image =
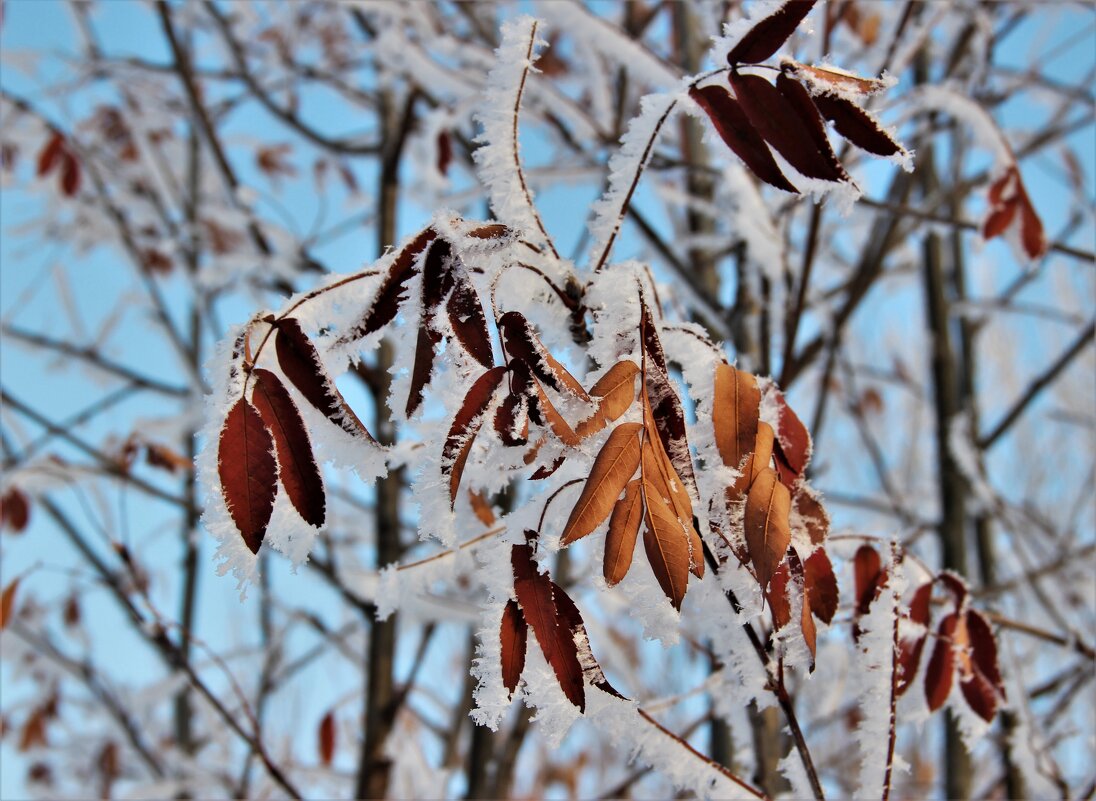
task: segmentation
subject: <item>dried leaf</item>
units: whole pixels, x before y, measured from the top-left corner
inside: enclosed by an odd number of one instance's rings
[[[835,90],[860,94],[866,97],[883,91],[886,87],[886,83],[880,79],[868,78],[832,68],[820,67],[813,65],[790,62],[784,68],[793,74],[803,77],[814,90],[812,94],[816,97],[822,93],[823,87],[831,87]]]
[[[644,535],[644,545],[648,560],[661,588],[675,609],[679,611],[686,592],[690,565],[689,540],[686,532],[676,514],[662,498],[659,492],[655,491],[645,482],[643,488],[646,527]]]
[[[646,375],[645,388],[648,401],[645,416],[649,423],[652,419],[660,441],[674,469],[691,497],[698,497],[687,433],[684,411],[681,402],[666,373],[649,365]]]
[[[951,690],[955,668],[955,655],[952,640],[959,623],[959,615],[952,613],[943,618],[937,632],[936,643],[926,671],[925,682],[926,698],[930,711],[936,711],[946,702]]]
[[[499,366],[490,369],[477,379],[470,388],[450,428],[442,451],[441,472],[449,477],[449,490],[451,507],[455,505],[455,500],[469,451],[484,418],[484,414],[507,371],[506,367]]]
[[[792,503],[794,512],[793,521],[805,529],[813,545],[821,545],[827,536],[830,528],[830,519],[817,493],[803,482],[795,484]]]
[[[729,79],[737,99],[750,122],[767,142],[804,176],[836,182],[844,179],[844,172],[819,150],[818,144],[811,134],[809,118],[804,118],[800,109],[791,102],[772,84],[758,75],[746,75],[732,72]],[[811,111],[817,117],[812,105]]]
[[[449,133],[445,129],[438,132],[436,139],[436,170],[443,176],[448,175],[448,168],[452,160],[452,147]]]
[[[59,132],[53,132],[39,153],[37,163],[36,177],[42,177],[50,173],[59,162],[65,151],[65,139]]]
[[[640,423],[623,423],[613,430],[600,450],[579,498],[564,528],[561,545],[567,545],[589,534],[609,515],[622,491],[635,473],[640,461],[640,443],[639,436],[643,427]]]
[[[623,580],[630,568],[639,527],[643,517],[643,502],[641,488],[641,483],[638,479],[627,483],[624,496],[617,501],[613,509],[605,542],[603,574],[607,584],[611,587]]]
[[[829,166],[840,175],[842,180],[851,181],[833,150],[827,136],[825,127],[814,98],[810,94],[800,83],[782,72],[777,78],[776,83],[777,90],[783,95],[802,122],[803,129],[810,137],[818,151]]]
[[[721,139],[738,157],[750,171],[761,180],[782,190],[792,193],[798,192],[782,172],[760,134],[750,122],[740,105],[723,86],[711,85],[701,88],[690,88],[690,96],[708,115]]]
[[[479,296],[470,280],[464,275],[460,275],[455,278],[455,285],[447,303],[446,309],[450,324],[458,340],[464,349],[484,367],[489,368],[493,366],[494,360],[489,332]]]
[[[668,457],[656,433],[648,409],[647,420],[647,436],[642,449],[642,457],[644,488],[645,493],[657,493],[663,501],[668,504],[679,522],[688,544],[690,570],[699,578],[703,578],[704,566],[701,541],[693,523],[692,503],[680,477]]]
[[[854,620],[868,613],[871,604],[887,581],[886,571],[882,567],[880,555],[872,546],[865,544],[858,548],[853,561],[856,605],[854,609]],[[854,639],[858,639],[858,628],[854,625]]]
[[[837,611],[839,599],[838,586],[830,558],[824,550],[819,547],[804,561],[804,584],[812,612],[822,621],[827,624],[831,623]]]
[[[491,504],[482,492],[470,489],[468,492],[471,508],[476,516],[485,526],[489,527],[494,526],[497,520],[494,510]]]
[[[578,446],[580,439],[575,432],[554,406],[539,383],[534,380],[533,384],[536,400],[536,407],[543,419],[556,436],[565,444],[571,446]]]
[[[285,387],[275,374],[258,367],[252,374],[255,380],[255,388],[252,399],[263,422],[272,434],[276,448],[280,481],[293,505],[304,521],[318,529],[324,524],[326,507],[324,486],[305,426],[298,409]]]
[[[408,281],[415,273],[415,263],[418,257],[436,237],[437,233],[431,228],[427,228],[422,231],[402,250],[393,263],[370,308],[359,323],[338,340],[339,344],[344,344],[378,331],[395,318]]]
[[[218,467],[222,493],[231,516],[249,549],[256,554],[262,543],[272,513],[277,487],[277,468],[273,452],[274,446],[273,438],[255,407],[244,398],[240,398],[229,411],[220,434],[218,453]]]
[[[567,392],[583,400],[589,400],[589,396],[581,385],[551,354],[543,345],[532,327],[523,315],[517,312],[506,312],[500,319],[498,325],[504,347],[510,356],[523,359],[538,378],[558,392]]]
[[[408,400],[405,409],[406,416],[410,418],[422,403],[424,390],[431,378],[435,355],[443,337],[434,324],[434,319],[441,304],[452,289],[454,285],[452,247],[445,239],[435,239],[431,244],[423,261],[423,272],[421,288],[421,310],[416,349],[412,371]]]
[[[992,720],[995,714],[998,699],[1006,699],[1005,689],[998,663],[997,645],[990,626],[984,616],[976,610],[971,609],[966,612],[967,632],[970,644],[972,671],[974,677],[973,686],[968,690],[965,681],[962,688],[965,696],[973,709],[987,721]]]
[[[555,586],[547,576],[540,574],[534,561],[531,547],[527,545],[513,545],[511,554],[515,592],[526,621],[532,629],[546,660],[552,667],[562,690],[570,702],[584,712],[585,706],[584,677],[572,631],[557,609],[555,598]]]
[[[902,152],[902,147],[887,133],[881,127],[875,117],[848,100],[837,95],[823,94],[814,96],[814,103],[823,116],[834,124],[835,130],[844,138],[861,149],[880,156],[890,156]]]
[[[29,522],[30,510],[30,503],[28,497],[19,488],[12,486],[0,499],[0,527],[4,528],[13,533],[18,533],[24,531]]]
[[[494,418],[494,427],[500,439],[505,445],[513,447],[527,444],[529,428],[529,402],[527,396],[511,390],[499,405]]]
[[[67,197],[72,197],[77,194],[81,181],[81,169],[80,164],[76,157],[70,152],[66,151],[62,161],[60,186],[63,194]]]
[[[812,448],[811,438],[804,424],[787,403],[782,392],[773,386],[774,398],[779,410],[777,438],[775,452],[778,468],[781,473],[781,480],[790,487],[803,474],[810,459]]]
[[[598,406],[593,416],[579,423],[575,430],[575,434],[580,441],[600,430],[626,412],[635,400],[635,378],[640,368],[631,360],[624,360],[615,364],[594,384],[589,393],[590,397],[597,400]]]
[[[815,0],[789,0],[771,15],[763,19],[747,32],[728,54],[727,59],[729,64],[754,64],[762,62],[774,54],[794,32],[813,7]]]
[[[793,579],[793,583],[801,592],[800,629],[810,654],[809,670],[813,673],[815,666],[817,632],[812,613],[811,593],[807,587],[806,571],[794,548],[788,551],[788,562]],[[836,584],[834,589],[836,593]]]
[[[16,577],[6,586],[0,596],[0,632],[9,624],[13,616],[15,596],[20,582],[20,577]]]
[[[766,600],[769,606],[773,622],[773,630],[778,631],[790,622],[791,616],[791,608],[789,593],[791,574],[788,562],[784,560],[773,574],[765,593]]]
[[[309,403],[346,432],[356,437],[363,437],[370,443],[376,442],[362,422],[348,405],[324,366],[315,347],[295,318],[286,317],[272,321],[272,325],[276,328],[275,347],[279,365],[285,375]]]
[[[512,697],[524,668],[527,648],[527,623],[516,600],[507,600],[502,617],[500,631],[501,653],[501,667],[504,685],[507,689],[510,697]]]
[[[320,721],[317,734],[317,749],[321,765],[330,766],[334,756],[336,745],[336,722],[333,710],[329,710]]]
[[[767,586],[771,577],[787,551],[791,536],[789,520],[790,506],[790,494],[785,486],[779,482],[775,471],[767,468],[756,477],[748,493],[745,511],[745,533],[747,546],[757,579],[763,589]]]
[[[560,624],[570,631],[572,639],[576,646],[578,659],[585,681],[602,690],[619,698],[625,699],[607,680],[599,664],[593,654],[584,622],[578,609],[571,598],[556,584],[552,583],[553,595]]]
[[[716,367],[714,384],[712,414],[716,445],[724,465],[741,470],[746,456],[754,451],[758,433],[759,412],[761,396],[755,376],[721,362]]]

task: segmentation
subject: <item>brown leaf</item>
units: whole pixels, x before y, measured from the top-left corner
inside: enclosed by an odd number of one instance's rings
[[[635,473],[640,461],[640,443],[639,436],[643,427],[641,423],[623,423],[613,430],[600,450],[578,500],[564,528],[561,545],[567,545],[589,534],[609,515],[622,491]]]
[[[729,64],[754,64],[762,62],[774,54],[794,32],[813,7],[815,0],[789,0],[771,15],[763,19],[747,32],[728,54],[727,59]]]
[[[452,160],[452,147],[449,132],[445,130],[440,130],[437,135],[436,140],[436,170],[443,176],[447,176],[449,166]]]
[[[608,532],[605,539],[603,573],[607,585],[611,587],[623,580],[630,568],[639,527],[643,517],[643,501],[640,481],[636,479],[627,483],[624,496],[615,503],[610,519]]]
[[[752,457],[745,465],[740,476],[728,490],[728,495],[732,501],[741,500],[757,476],[766,469],[770,469],[772,462],[774,439],[773,428],[767,423],[759,421]]]
[[[521,313],[512,311],[503,314],[498,323],[503,345],[509,356],[524,359],[536,377],[558,392],[567,392],[583,400],[589,400],[589,396],[581,385],[551,354],[544,346],[531,325]]]
[[[475,515],[485,526],[490,527],[496,523],[497,519],[492,505],[482,492],[470,489],[468,492],[470,504]]]
[[[344,344],[378,331],[394,319],[403,300],[403,295],[407,282],[416,273],[415,264],[416,260],[426,247],[436,238],[437,234],[432,228],[426,228],[417,235],[399,254],[392,264],[371,306],[358,324],[338,340],[338,344]]]
[[[796,523],[805,529],[813,545],[821,545],[827,536],[830,528],[830,519],[816,491],[803,482],[798,482],[794,488],[792,502]]]
[[[758,75],[746,75],[732,72],[729,79],[737,99],[751,124],[755,127],[764,139],[798,171],[806,177],[836,182],[844,179],[843,171],[821,152],[809,129],[809,119],[802,116],[800,109],[791,102],[772,84]]]
[[[42,177],[51,172],[60,161],[66,150],[64,137],[58,132],[54,132],[38,154],[36,177]]]
[[[765,593],[773,621],[773,630],[778,631],[790,622],[791,616],[791,608],[789,596],[789,591],[791,575],[788,561],[784,560],[774,572]]]
[[[790,543],[790,494],[785,486],[779,482],[775,471],[767,468],[756,477],[748,493],[745,511],[745,534],[748,551],[758,580],[763,589],[767,586],[772,575],[784,557]]]
[[[531,628],[546,659],[553,669],[562,690],[570,702],[584,712],[585,706],[584,677],[572,631],[558,611],[555,598],[555,586],[547,576],[538,572],[530,545],[514,545],[512,549],[512,563],[515,592],[525,618]]]
[[[285,143],[261,147],[256,154],[256,167],[269,177],[276,178],[283,175],[292,177],[297,174],[296,168],[285,158],[292,150],[292,145]]]
[[[502,617],[500,631],[501,653],[501,667],[504,685],[507,689],[510,697],[512,697],[524,668],[527,646],[527,624],[517,601],[512,599],[507,601]]]
[[[663,370],[648,365],[644,387],[647,397],[645,417],[649,422],[653,420],[658,437],[677,474],[681,478],[686,491],[693,497],[698,497],[687,433],[684,411],[680,400],[667,374]]]
[[[997,700],[995,690],[991,683],[980,673],[974,672],[967,678],[960,680],[960,688],[963,695],[971,709],[986,721],[991,722],[995,717],[997,706]]]
[[[255,380],[255,389],[252,399],[263,422],[271,432],[276,448],[280,481],[293,505],[304,521],[318,529],[324,524],[326,503],[324,486],[305,426],[297,407],[279,378],[268,370],[257,368],[251,373]]]
[[[952,643],[952,638],[958,626],[959,616],[954,612],[943,618],[937,632],[936,643],[926,671],[925,682],[926,698],[930,711],[936,711],[946,702],[951,690],[955,668],[955,655]]]
[[[570,631],[572,639],[576,644],[578,660],[585,680],[596,687],[619,698],[624,698],[607,680],[599,664],[593,654],[588,635],[581,614],[571,598],[556,584],[552,583],[553,595],[560,624]]]
[[[317,734],[317,749],[321,765],[330,766],[334,756],[336,745],[336,722],[333,710],[329,710],[320,721]]]
[[[1025,190],[1021,188],[1020,210],[1021,214],[1021,242],[1025,253],[1030,260],[1035,260],[1044,255],[1049,247],[1041,220],[1036,213],[1032,204]]]
[[[830,167],[840,175],[842,180],[851,181],[833,150],[827,136],[825,127],[815,100],[800,83],[782,72],[777,78],[776,87],[780,94],[784,96],[801,121],[805,132],[809,135],[818,152]]]
[[[747,455],[753,452],[758,435],[759,411],[761,394],[754,376],[720,361],[716,368],[714,385],[712,415],[716,445],[725,466],[745,471],[744,461]]]
[[[406,416],[410,418],[422,403],[424,391],[430,380],[437,349],[442,340],[442,334],[435,326],[434,319],[441,304],[452,289],[454,282],[452,247],[445,239],[435,239],[431,244],[423,261],[423,271],[421,289],[421,310],[416,349],[412,371],[408,400],[405,409]]]
[[[658,492],[645,482],[643,488],[646,527],[644,535],[644,545],[648,560],[661,588],[675,609],[679,611],[686,592],[690,565],[689,541],[688,536],[678,517]]]
[[[781,473],[781,480],[790,487],[805,470],[812,453],[812,444],[810,436],[804,424],[787,403],[782,392],[773,386],[774,397],[779,410],[776,450],[778,469]]]
[[[455,505],[455,500],[469,451],[477,433],[483,422],[484,414],[494,394],[507,372],[505,367],[500,366],[489,369],[473,383],[456,415],[448,433],[442,452],[441,469],[443,476],[448,475],[451,506]]]
[[[455,284],[446,306],[447,315],[457,339],[463,348],[485,368],[493,367],[494,360],[489,332],[480,299],[470,279],[464,274],[455,277]]]
[[[61,184],[62,193],[67,197],[72,197],[77,194],[81,181],[81,169],[80,164],[76,157],[70,152],[66,152],[62,161],[61,174]]]
[[[752,173],[761,180],[782,190],[792,193],[798,192],[782,172],[760,134],[750,122],[740,105],[723,86],[711,85],[701,88],[690,88],[690,96],[707,114],[720,137]]]
[[[844,138],[861,149],[880,156],[890,156],[902,152],[902,148],[879,124],[875,117],[843,97],[831,94],[814,95],[814,103],[823,116],[834,124],[835,130]]]
[[[322,413],[333,423],[355,437],[363,437],[370,443],[376,442],[362,422],[348,405],[324,366],[315,347],[295,318],[285,317],[271,323],[276,328],[275,347],[279,365],[283,373],[310,404]]]
[[[492,223],[479,226],[468,231],[464,235],[473,239],[490,240],[508,240],[514,236],[514,231],[504,224],[498,223]]]
[[[551,402],[539,383],[534,380],[533,385],[536,395],[536,407],[543,419],[556,436],[566,445],[575,446],[579,444],[579,437]]]
[[[822,621],[827,624],[831,623],[837,611],[839,599],[837,580],[830,559],[825,551],[819,547],[804,561],[804,584],[812,612]]]
[[[626,412],[635,400],[635,378],[639,371],[639,367],[629,359],[615,363],[594,385],[589,392],[590,397],[597,400],[598,405],[594,415],[578,424],[574,432],[580,441],[600,430]]]
[[[521,446],[528,443],[530,409],[528,395],[511,390],[497,408],[494,420],[494,428],[501,441],[508,446]]]
[[[0,526],[14,533],[19,533],[25,530],[29,522],[30,510],[30,503],[28,497],[19,488],[11,486],[5,494],[0,497]]]
[[[828,68],[792,62],[786,62],[784,69],[795,75],[805,78],[814,90],[812,94],[817,98],[822,92],[823,87],[831,87],[835,90],[858,93],[866,97],[883,91],[887,87],[883,80],[864,77]]]
[[[866,544],[859,547],[853,559],[855,592],[855,601],[853,635],[855,641],[859,639],[859,630],[856,620],[860,617],[868,613],[871,604],[887,581],[887,573],[882,567],[880,555],[872,546]]]
[[[23,724],[18,745],[18,751],[22,753],[37,747],[49,747],[46,725],[48,716],[47,711],[44,707],[37,707],[31,713]]]
[[[965,696],[973,709],[987,721],[992,720],[996,711],[998,698],[1005,699],[1005,689],[998,663],[997,645],[990,626],[984,616],[976,610],[970,609],[966,615],[967,629],[971,653],[972,672],[975,679],[969,692],[965,681],[962,688]],[[981,703],[977,707],[972,695]]]
[[[240,398],[230,409],[220,434],[218,453],[218,467],[222,491],[229,513],[248,547],[253,553],[257,553],[262,543],[272,513],[277,487],[277,468],[273,452],[274,446],[273,438],[255,407],[244,398]]]
[[[688,544],[690,570],[699,578],[703,577],[704,566],[701,542],[693,524],[693,514],[691,500],[680,477],[674,468],[657,436],[648,409],[647,422],[647,436],[643,446],[641,462],[643,467],[644,493],[657,493],[663,501],[667,503],[680,523]]]
[[[15,596],[20,582],[20,577],[15,577],[4,589],[0,596],[0,630],[5,629],[13,616]]]
[[[66,599],[63,609],[62,615],[62,619],[66,627],[71,628],[79,625],[82,618],[82,614],[78,596],[73,594]]]
[[[800,626],[803,637],[810,654],[809,670],[813,673],[815,666],[817,632],[812,613],[811,592],[807,587],[807,583],[805,567],[800,560],[796,552],[793,548],[788,551],[788,562],[794,582],[801,594]]]

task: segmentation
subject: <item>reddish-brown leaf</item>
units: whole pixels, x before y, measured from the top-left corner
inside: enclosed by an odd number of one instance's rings
[[[593,653],[583,619],[577,607],[565,591],[553,582],[552,586],[554,599],[560,624],[569,630],[576,645],[578,658],[585,681],[602,690],[619,698],[624,698],[607,680]]]
[[[581,440],[599,431],[609,423],[620,417],[631,405],[635,399],[635,378],[639,371],[638,366],[632,361],[624,360],[614,364],[594,385],[588,394],[597,401],[597,409],[593,416],[579,423],[575,430],[576,437]]]
[[[954,612],[943,618],[938,629],[934,649],[926,670],[925,681],[926,697],[930,711],[936,711],[946,702],[951,690],[955,669],[955,655],[952,639],[959,622],[959,616]]]
[[[424,390],[431,378],[436,351],[442,340],[442,334],[436,327],[434,321],[439,308],[454,286],[452,246],[445,239],[434,239],[424,257],[421,290],[421,310],[416,349],[412,371],[408,398],[405,409],[406,416],[410,418],[422,403]]]
[[[504,347],[510,356],[524,359],[537,377],[558,392],[567,392],[584,400],[589,400],[589,396],[581,385],[551,354],[544,346],[531,325],[521,313],[512,311],[502,315],[498,324]]]
[[[915,637],[903,639],[900,644],[898,660],[898,679],[896,689],[899,696],[903,695],[912,685],[917,673],[927,637],[927,630]],[[933,582],[929,581],[921,585],[915,592],[909,608],[909,617],[912,622],[927,628],[930,617],[930,606]]]
[[[731,72],[730,83],[741,106],[749,121],[767,142],[804,176],[835,182],[843,180],[843,173],[820,150],[799,110],[772,84],[758,75],[748,75]]]
[[[275,347],[279,365],[285,375],[309,403],[334,423],[353,436],[366,438],[370,443],[375,441],[362,422],[348,405],[324,366],[315,347],[295,318],[286,317],[276,320],[272,323],[276,329]]]
[[[10,622],[13,616],[15,596],[20,582],[20,577],[16,577],[6,586],[0,596],[0,630],[3,630]]]
[[[608,586],[614,586],[626,576],[632,561],[638,530],[643,517],[643,508],[641,482],[637,479],[627,483],[624,496],[617,501],[611,514],[608,532],[605,540],[603,574]]]
[[[765,593],[766,599],[769,605],[773,622],[773,630],[778,631],[790,622],[791,616],[790,600],[788,595],[791,575],[788,561],[784,560],[773,574]]]
[[[336,745],[336,721],[333,710],[329,710],[320,721],[317,734],[317,750],[321,765],[330,766],[334,756]]]
[[[975,671],[981,674],[1001,697],[1005,698],[1005,689],[999,667],[996,641],[989,623],[981,613],[972,609],[967,612],[967,626],[970,643],[972,660]]]
[[[647,436],[643,446],[641,461],[643,469],[644,493],[657,493],[663,501],[667,503],[679,522],[686,538],[688,546],[690,571],[699,578],[703,578],[704,566],[701,541],[693,523],[692,503],[681,479],[666,453],[655,431],[653,422],[648,413],[646,422]]]
[[[508,240],[514,235],[514,231],[504,224],[498,223],[492,223],[479,226],[466,232],[465,236],[475,239],[490,240]]]
[[[534,406],[542,420],[564,444],[571,446],[579,445],[579,437],[551,402],[544,390],[538,382],[534,380],[533,385],[536,401]]]
[[[801,593],[800,628],[806,645],[810,654],[809,670],[813,672],[815,664],[817,632],[812,613],[811,594],[807,587],[806,570],[793,547],[788,552],[787,560],[793,580],[792,585]]]
[[[538,466],[536,470],[530,475],[530,480],[542,480],[546,479],[555,473],[561,467],[565,460],[565,456],[560,455],[551,464]]]
[[[589,534],[609,515],[622,491],[635,473],[640,461],[640,433],[643,427],[641,423],[623,423],[613,430],[602,447],[591,469],[590,474],[564,528],[560,545],[567,545]]]
[[[248,547],[253,553],[257,553],[262,543],[273,508],[277,487],[277,468],[273,452],[274,444],[272,437],[255,407],[244,398],[240,398],[230,409],[220,434],[218,453],[218,467],[222,492],[230,514]]]
[[[42,177],[50,173],[59,162],[62,155],[65,151],[65,144],[64,137],[58,132],[53,132],[47,142],[39,153],[37,163],[37,176]]]
[[[804,580],[805,588],[812,612],[822,621],[827,624],[831,623],[837,611],[839,599],[838,586],[831,561],[825,551],[819,547],[804,561]]]
[[[804,129],[827,164],[845,181],[851,181],[833,150],[826,133],[825,126],[815,102],[808,91],[797,81],[782,72],[776,79],[777,90],[785,98],[800,120]]]
[[[902,148],[879,124],[873,116],[845,98],[832,94],[820,94],[813,97],[815,105],[824,117],[833,123],[836,131],[844,138],[861,149],[880,156],[890,156],[901,152]]]
[[[504,685],[507,689],[510,697],[512,697],[524,668],[527,646],[527,624],[517,601],[512,599],[507,601],[502,617],[500,630],[501,652],[501,667]]]
[[[70,152],[66,152],[62,161],[61,174],[61,184],[62,193],[67,197],[72,197],[77,194],[81,181],[81,168],[78,159]]]
[[[812,543],[816,545],[821,545],[828,534],[830,526],[830,519],[817,493],[804,482],[800,482],[795,485],[793,493],[793,508],[797,523],[805,529]]]
[[[886,87],[886,83],[882,80],[870,78],[828,68],[792,62],[785,62],[784,69],[789,70],[792,74],[802,76],[813,89],[812,94],[816,96],[825,93],[825,89],[837,90],[856,93],[866,97],[883,91]]]
[[[494,428],[501,441],[508,446],[521,446],[528,443],[529,421],[529,402],[527,396],[511,390],[497,408],[494,420]]]
[[[872,546],[865,544],[858,548],[853,561],[856,599],[855,616],[861,616],[868,613],[871,604],[886,581],[886,572],[882,567],[881,558],[878,552]]]
[[[1011,224],[1016,214],[1018,203],[1013,200],[991,208],[992,209],[983,222],[981,234],[984,240],[988,240],[1003,234]]]
[[[994,688],[987,679],[978,672],[974,672],[969,677],[960,680],[960,688],[965,699],[972,710],[986,721],[991,722],[995,717],[997,706],[997,698]]]
[[[415,264],[418,257],[429,244],[436,238],[437,234],[432,228],[427,228],[422,231],[402,250],[393,263],[372,304],[360,322],[339,340],[340,343],[350,342],[378,331],[394,319],[398,311],[408,280],[416,273]]]
[[[468,491],[470,504],[475,515],[484,525],[490,527],[494,525],[497,521],[494,509],[490,502],[483,493],[473,490]]]
[[[690,551],[688,534],[674,511],[662,498],[659,492],[645,482],[643,488],[646,528],[644,534],[644,544],[647,557],[660,586],[675,609],[679,611],[686,592],[690,567]]]
[[[676,473],[680,477],[687,492],[693,497],[697,497],[696,483],[687,435],[684,411],[679,397],[673,386],[667,373],[656,367],[648,365],[645,384],[648,401],[647,420],[653,420],[658,437]]]
[[[758,434],[759,412],[761,394],[754,376],[721,362],[716,367],[714,385],[712,415],[716,445],[724,465],[733,468],[743,470],[745,457],[754,451]]]
[[[494,360],[489,332],[479,296],[472,283],[465,274],[455,277],[455,284],[446,306],[449,321],[458,340],[464,349],[485,368],[492,368]]]
[[[532,629],[546,660],[552,667],[560,686],[568,700],[583,712],[585,707],[584,676],[573,634],[567,622],[560,617],[555,598],[555,586],[547,576],[540,573],[534,561],[531,547],[527,545],[514,545],[512,549],[512,563],[515,592],[526,621]]]
[[[774,54],[794,32],[813,7],[815,0],[789,0],[771,15],[763,19],[747,32],[728,54],[728,64],[753,64],[762,62]]]
[[[262,368],[256,368],[251,375],[255,378],[254,404],[261,418],[273,436],[279,465],[279,478],[296,510],[305,521],[316,528],[321,527],[325,520],[325,494],[323,482],[312,449],[308,434],[298,409],[285,387],[275,374]]]
[[[799,192],[781,171],[761,135],[751,123],[739,104],[723,86],[712,85],[701,88],[690,89],[690,96],[705,111],[722,140],[760,180],[787,192],[794,193]]]
[[[0,499],[0,526],[14,533],[22,532],[28,524],[30,513],[30,502],[26,495],[19,488],[12,486]]]
[[[1021,243],[1025,253],[1031,261],[1037,259],[1046,253],[1048,246],[1042,222],[1036,213],[1028,195],[1021,186],[1020,208],[1021,218]]]
[[[448,475],[451,506],[455,505],[455,500],[469,451],[477,433],[483,422],[484,414],[494,394],[507,372],[505,367],[500,366],[489,369],[473,383],[456,415],[448,433],[442,452],[441,469],[443,475]]]
[[[756,477],[748,493],[745,511],[745,534],[748,551],[758,580],[763,589],[767,586],[772,575],[784,557],[790,543],[790,494],[785,486],[779,482],[775,471],[767,468]]]
[[[805,470],[812,453],[812,442],[808,431],[798,416],[787,403],[783,393],[773,386],[774,397],[779,410],[776,448],[779,469],[781,459],[784,463],[781,479],[790,486]]]
[[[448,174],[448,168],[452,159],[452,147],[449,134],[445,129],[438,132],[436,139],[436,167],[439,173],[444,176]]]

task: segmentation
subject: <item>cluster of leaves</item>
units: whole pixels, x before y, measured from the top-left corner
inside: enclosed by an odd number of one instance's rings
[[[814,6],[814,0],[799,0],[784,4],[752,28],[728,53],[730,91],[718,83],[692,87],[689,95],[704,109],[723,141],[759,179],[782,190],[794,193],[799,191],[781,169],[773,155],[774,150],[805,178],[837,183],[852,183],[826,136],[825,122],[830,121],[839,135],[866,152],[885,157],[901,157],[909,155],[874,116],[856,103],[887,88],[883,80],[857,76],[832,67],[802,64],[789,59],[783,60],[774,84],[758,74],[742,72],[739,67],[758,65],[774,55]]]

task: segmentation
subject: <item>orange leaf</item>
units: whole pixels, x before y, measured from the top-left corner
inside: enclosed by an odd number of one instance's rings
[[[640,462],[640,446],[639,435],[643,427],[641,423],[624,423],[615,428],[606,441],[596,459],[580,496],[564,528],[561,545],[568,545],[593,531],[610,513],[625,486],[633,476]]]
[[[631,406],[635,399],[635,377],[640,370],[633,361],[625,360],[617,363],[596,382],[589,393],[592,398],[598,399],[598,408],[593,416],[579,423],[575,432],[578,438],[583,439],[604,428],[607,423],[616,420]]]
[[[16,577],[8,585],[0,595],[0,630],[4,629],[12,619],[15,596],[20,581],[20,577]]]
[[[638,479],[627,483],[624,496],[617,501],[613,509],[605,542],[603,574],[608,586],[614,586],[626,576],[632,560],[639,527],[643,514],[641,483]]]
[[[716,445],[725,466],[741,470],[746,456],[754,450],[758,434],[758,419],[761,394],[754,376],[724,363],[718,363],[715,374],[712,415]]]
[[[766,469],[756,477],[747,497],[745,513],[745,535],[750,558],[760,585],[765,588],[787,550],[791,538],[789,521],[790,505],[790,494],[786,486],[780,483],[774,470]]]
[[[646,527],[644,535],[644,545],[648,560],[663,591],[675,609],[679,611],[686,592],[690,565],[689,542],[688,536],[678,517],[657,491],[652,491],[650,485],[645,482],[643,487]]]

